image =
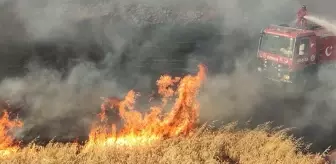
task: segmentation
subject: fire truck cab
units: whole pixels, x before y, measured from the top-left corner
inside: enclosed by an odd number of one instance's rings
[[[307,26],[303,28],[294,27],[290,27],[287,25],[271,25],[261,31],[259,42],[257,57],[258,65],[257,69],[263,76],[270,80],[297,87],[306,88],[308,83],[317,81],[316,73],[320,65],[323,64],[330,63],[336,59],[335,49],[336,47],[336,38],[335,34],[320,26],[308,21]]]

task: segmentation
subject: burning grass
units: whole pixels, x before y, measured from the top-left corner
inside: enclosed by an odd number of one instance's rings
[[[285,131],[275,130],[270,130],[268,126],[261,126],[255,129],[237,129],[231,125],[227,125],[222,130],[214,132],[201,127],[195,134],[187,137],[181,137],[171,138],[166,140],[154,142],[150,145],[145,146],[141,145],[137,146],[120,146],[112,145],[104,147],[98,146],[94,146],[87,149],[75,144],[50,144],[45,147],[40,147],[33,144],[11,155],[0,161],[0,163],[14,164],[19,163],[55,163],[59,164],[66,163],[74,163],[78,164],[85,163],[128,163],[132,164],[153,163],[215,163],[267,164],[271,163],[316,164],[323,163],[321,156],[315,155],[304,154],[299,150],[304,150],[298,146],[303,144],[286,135]]]
[[[19,148],[18,146],[14,145],[14,140],[9,133],[12,129],[17,128],[19,128],[23,126],[23,123],[19,120],[10,120],[8,112],[5,111],[0,119],[0,156],[6,156],[16,152]]]
[[[147,113],[142,113],[134,109],[137,94],[132,90],[125,96],[124,100],[110,99],[104,99],[97,121],[93,123],[88,142],[82,146],[75,143],[63,144],[59,144],[51,143],[44,147],[33,144],[20,149],[15,145],[13,145],[13,140],[8,133],[12,128],[23,126],[21,124],[8,119],[8,115],[6,112],[0,122],[0,150],[7,153],[0,155],[0,163],[6,163],[10,164],[19,163],[91,163],[184,163],[240,163],[244,164],[283,163],[308,163],[317,164],[322,160],[321,156],[304,155],[301,151],[301,142],[285,135],[285,131],[275,131],[266,126],[262,126],[256,129],[237,129],[233,126],[225,126],[222,130],[212,131],[204,127],[196,129],[200,105],[196,98],[203,81],[205,80],[205,67],[200,64],[198,74],[194,76],[189,75],[182,78],[173,78],[167,75],[162,76],[157,82],[158,88],[158,92],[162,98],[162,104],[150,108]],[[106,115],[107,110],[116,110],[123,122],[123,126],[117,130],[116,124],[108,122],[108,118]],[[168,101],[173,100],[173,106],[169,113],[162,113]]]
[[[148,113],[143,114],[136,110],[134,106],[138,94],[131,90],[128,93],[123,100],[119,102],[111,101],[108,99],[102,105],[100,114],[98,114],[100,122],[95,123],[90,133],[90,137],[87,147],[101,145],[99,146],[116,145],[138,145],[149,144],[160,139],[174,137],[182,135],[187,135],[194,130],[194,126],[198,118],[200,105],[196,98],[199,90],[205,78],[205,68],[203,65],[199,65],[199,70],[198,74],[194,76],[188,75],[182,78],[178,77],[173,78],[168,75],[161,76],[159,80],[157,81],[158,91],[162,98],[162,104],[160,105],[151,107]],[[117,132],[115,124],[111,124],[107,123],[106,111],[107,111],[106,107],[117,108],[119,115],[123,121],[123,128]],[[162,113],[169,100],[174,100],[175,97],[174,105],[169,113]]]

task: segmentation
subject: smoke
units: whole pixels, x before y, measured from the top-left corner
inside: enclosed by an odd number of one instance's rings
[[[329,116],[332,116],[333,110],[332,110],[335,106],[333,101],[335,97],[335,80],[332,74],[334,71],[333,64],[325,63],[320,66],[318,71],[317,78],[319,82],[319,86],[306,96],[310,101],[305,104],[305,110],[301,118],[297,120],[293,121],[297,125],[300,127],[306,126],[312,123],[317,124],[328,133],[333,130],[333,122],[334,118]],[[328,20],[314,15],[305,16],[306,19],[319,25],[336,34],[336,28],[335,24]],[[320,105],[323,104],[325,109],[318,109],[322,106]]]
[[[209,78],[206,84],[204,93],[200,94],[201,106],[201,113],[200,118],[206,120],[219,120],[227,122],[246,119],[246,117],[250,117],[255,111],[257,105],[261,102],[263,98],[261,94],[262,88],[262,83],[260,78],[257,78],[257,75],[252,72],[248,71],[245,66],[238,66],[235,71],[228,75],[219,75]]]
[[[261,0],[257,1],[239,0],[220,1],[216,0],[198,1],[185,0],[179,1],[155,1],[145,0],[119,1],[115,0],[83,1],[16,0],[6,3],[13,19],[18,23],[15,29],[11,26],[7,29],[13,31],[10,38],[23,38],[28,41],[24,43],[10,43],[20,45],[28,45],[29,53],[25,56],[37,56],[38,60],[29,57],[23,58],[29,61],[22,64],[22,58],[12,58],[3,54],[5,60],[1,65],[5,71],[10,67],[7,61],[21,65],[36,61],[23,71],[23,75],[14,75],[10,72],[3,72],[4,77],[0,84],[0,97],[16,103],[24,102],[26,106],[23,110],[25,127],[21,135],[28,136],[44,135],[48,137],[87,135],[92,121],[99,109],[101,101],[100,97],[113,96],[123,97],[129,89],[133,89],[144,92],[144,96],[154,89],[156,79],[163,73],[178,75],[197,71],[197,65],[201,62],[206,64],[209,69],[209,76],[200,96],[202,121],[215,120],[221,120],[225,122],[252,118],[256,124],[266,121],[274,121],[278,124],[287,126],[298,125],[303,129],[309,125],[309,117],[314,116],[313,112],[303,112],[299,109],[307,108],[303,101],[288,102],[284,100],[287,95],[281,93],[275,88],[265,87],[263,79],[259,78],[249,66],[255,57],[259,34],[260,30],[270,24],[283,24],[294,20],[296,10],[300,7],[299,3],[291,0],[279,1]],[[310,99],[323,98],[318,95],[312,93]],[[292,122],[300,116],[305,119],[299,122]],[[48,45],[46,47],[38,48],[41,43]],[[99,59],[89,59],[91,54]],[[307,106],[314,106],[308,102]],[[1,20],[9,22],[6,18]]]
[[[253,47],[249,47],[247,43],[243,52],[237,52],[237,47],[241,42],[238,37],[229,41],[232,42],[221,43],[218,49],[225,49],[227,53],[229,49],[234,47],[235,51],[230,54],[238,55],[232,60],[223,59],[223,67],[230,65],[234,65],[236,69],[228,74],[220,74],[210,78],[207,83],[204,92],[201,96],[202,112],[201,116],[205,121],[209,118],[226,122],[238,120],[245,121],[243,120],[252,119],[252,124],[256,125],[268,121],[273,121],[275,125],[283,125],[286,127],[296,127],[295,134],[299,137],[303,137],[308,142],[314,142],[313,150],[318,151],[322,151],[330,145],[335,145],[332,139],[335,134],[335,119],[334,114],[335,110],[335,80],[332,74],[335,70],[333,65],[324,65],[320,67],[316,78],[319,83],[319,87],[307,93],[303,97],[295,98],[290,95],[286,94],[274,87],[265,86],[264,81],[260,78],[244,64],[241,65],[241,61],[246,61],[250,59],[245,56],[253,56],[256,51]],[[238,5],[238,0],[233,3],[226,1],[230,5],[218,5],[228,7],[220,11],[229,13],[224,14],[223,31],[231,33],[235,30],[240,29],[246,34],[253,38],[258,30],[271,23],[278,24],[295,20],[295,12],[287,7],[292,7],[296,10],[299,9],[299,4],[292,2],[287,2],[283,4],[274,5],[273,7],[277,6],[284,5],[281,9],[288,9],[287,13],[283,11],[277,16],[277,9],[271,7],[259,10],[265,13],[270,13],[269,17],[265,18],[256,11],[247,11]],[[310,14],[306,18],[311,21],[321,25],[335,33],[335,28],[333,22],[323,18],[315,16],[315,14]],[[308,8],[309,13],[319,13],[325,17],[329,17],[334,16],[331,11],[323,10],[323,7],[316,7],[312,2],[304,1],[303,4],[309,3]],[[323,1],[321,6],[325,6],[325,10],[332,2]],[[244,12],[249,13],[246,15],[253,15],[252,18],[245,17]],[[246,42],[251,43],[252,39]],[[267,2],[274,3],[272,0]],[[257,43],[256,38],[253,42]],[[236,54],[245,54],[241,56]],[[221,72],[227,72],[222,70]]]
[[[91,120],[99,110],[99,106],[101,102],[100,97],[103,96],[107,97],[113,93],[114,96],[122,96],[122,90],[110,79],[106,79],[91,63],[81,63],[74,68],[66,79],[62,79],[59,73],[56,71],[40,68],[31,68],[29,73],[25,76],[21,78],[7,79],[2,81],[0,88],[0,92],[3,99],[8,99],[13,103],[24,103],[25,107],[23,113],[26,117],[24,118],[25,130],[31,130],[40,126],[46,126],[51,129],[45,132],[50,134],[44,134],[52,136],[61,135],[67,136],[78,135],[78,131],[63,131],[64,134],[59,134],[67,124],[72,124],[73,127],[77,127],[82,124],[87,125],[93,120]],[[68,118],[76,119],[77,121],[63,122],[61,121]]]
[[[99,17],[108,14],[111,10],[114,4],[110,2],[107,3],[101,0],[93,2],[73,1],[66,0],[56,1],[46,0],[48,1],[40,0],[31,0],[27,1],[21,0],[17,0],[14,10],[17,12],[19,17],[25,24],[26,29],[29,34],[31,38],[38,39],[48,39],[58,37],[62,37],[66,36],[69,37],[73,36],[78,31],[75,25],[79,22],[92,17]]]
[[[296,119],[290,120],[290,124],[302,130],[302,135],[305,135],[310,141],[314,141],[320,148],[324,147],[325,148],[330,145],[335,145],[335,141],[331,141],[335,134],[335,116],[334,118],[335,110],[335,96],[336,80],[333,75],[335,68],[333,63],[322,63],[318,68],[317,76],[315,77],[318,82],[318,87],[306,94],[305,97],[306,101],[302,105],[302,109]],[[310,14],[304,18],[308,19],[308,20],[322,26],[332,33],[336,34],[336,27],[334,22],[322,17],[314,14]],[[328,17],[327,14],[323,17]],[[323,53],[320,55],[324,55]]]
[[[273,103],[270,97],[275,96],[280,102],[286,95],[278,93],[275,88],[265,88],[264,81],[251,69],[250,65],[255,58],[259,34],[260,30],[270,24],[281,24],[290,22],[295,19],[295,12],[300,6],[297,2],[289,1],[267,1],[261,0],[256,2],[242,1],[235,1],[217,1],[215,4],[221,16],[220,26],[224,39],[210,52],[194,52],[192,56],[197,56],[199,61],[207,61],[211,60],[208,54],[215,54],[213,60],[221,62],[220,73],[208,78],[206,85],[200,97],[202,108],[200,117],[204,120],[219,120],[225,122],[240,120],[246,120],[258,114],[258,119],[252,119],[261,124],[264,121],[274,121],[269,115],[275,114],[273,107],[268,105]],[[194,66],[196,62],[189,60],[189,65]],[[214,70],[213,65],[209,63],[210,70]],[[284,117],[273,116],[279,120]],[[284,121],[279,121],[278,124],[284,124]],[[262,108],[265,112],[259,112]],[[203,55],[193,55],[199,53]],[[264,107],[259,105],[264,103]],[[280,106],[275,106],[281,110]],[[270,92],[265,95],[266,91]]]
[[[19,0],[12,3],[15,14],[23,25],[27,35],[28,40],[56,44],[60,44],[57,39],[71,40],[73,44],[88,45],[84,42],[99,42],[100,46],[107,50],[103,52],[104,60],[97,64],[89,63],[78,63],[69,69],[65,78],[62,72],[42,66],[28,69],[26,76],[4,79],[0,86],[0,95],[5,99],[9,99],[14,102],[24,101],[27,106],[25,122],[25,132],[44,125],[52,129],[45,133],[50,136],[66,134],[72,131],[67,128],[61,128],[67,125],[66,121],[58,121],[66,118],[83,117],[74,123],[88,127],[91,116],[99,110],[100,97],[110,95],[122,97],[128,89],[150,90],[154,83],[153,81],[162,73],[180,74],[198,68],[192,63],[204,62],[210,66],[212,73],[225,73],[210,77],[205,96],[208,99],[201,97],[202,104],[213,104],[203,108],[207,110],[211,108],[212,112],[204,112],[212,115],[201,114],[204,119],[209,119],[218,115],[228,118],[232,115],[248,115],[253,112],[254,108],[262,99],[259,94],[261,89],[257,78],[249,72],[247,68],[235,65],[239,57],[254,55],[257,35],[262,27],[270,23],[278,23],[292,19],[292,15],[284,16],[281,8],[276,6],[285,4],[279,2],[260,1],[252,3],[243,1],[215,1],[197,2],[183,1],[175,2],[131,1],[97,1],[93,2],[75,1],[43,1],[37,0],[23,1]],[[209,35],[210,37],[200,42],[201,48],[195,48],[193,44],[185,45],[193,47],[188,49],[181,48],[177,43],[190,42]],[[203,25],[195,24],[203,19],[210,19],[213,13],[215,20]],[[286,4],[294,8],[286,8],[290,12],[294,13],[296,4],[286,0]],[[186,22],[197,22],[193,25],[181,26]],[[162,25],[146,26],[150,24],[158,24],[163,22],[169,22]],[[221,39],[215,39],[218,34],[223,35]],[[269,12],[272,16],[265,16],[264,12]],[[224,101],[219,98],[222,92]],[[187,65],[187,69],[183,69],[183,65]],[[63,54],[54,54],[58,57]],[[80,51],[76,53],[87,53]]]

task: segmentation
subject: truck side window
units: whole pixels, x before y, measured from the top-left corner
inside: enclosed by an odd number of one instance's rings
[[[299,42],[297,46],[296,51],[299,55],[308,55],[310,46],[309,42],[310,42],[309,38],[302,38]]]

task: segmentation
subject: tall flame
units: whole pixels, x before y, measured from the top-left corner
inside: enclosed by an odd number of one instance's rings
[[[192,130],[198,118],[200,106],[196,98],[201,85],[205,78],[205,68],[203,65],[199,65],[199,73],[195,76],[188,75],[182,78],[178,77],[174,78],[170,76],[166,75],[161,76],[157,82],[158,92],[162,97],[162,104],[159,106],[155,106],[151,107],[149,113],[144,115],[133,108],[136,101],[137,94],[133,90],[129,91],[123,100],[119,102],[114,99],[106,99],[101,108],[101,113],[99,114],[100,122],[95,124],[91,130],[87,146],[100,145],[104,146],[107,145],[124,145],[128,146],[148,144],[167,137],[173,137],[181,135],[188,135]],[[117,133],[116,124],[108,125],[106,115],[106,105],[118,109],[119,115],[123,122],[123,128]],[[176,96],[175,102],[170,112],[164,115],[163,116],[162,111],[168,102],[173,96]],[[174,86],[178,86],[177,90],[174,90]]]
[[[9,135],[9,131],[13,129],[13,128],[22,127],[23,125],[23,123],[21,121],[17,120],[11,120],[9,119],[9,115],[7,111],[4,111],[2,116],[0,119],[0,156],[2,157],[10,154],[17,151],[18,149],[18,147],[13,144],[14,142],[14,138]]]

